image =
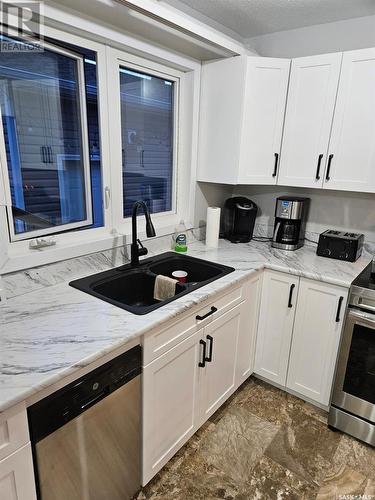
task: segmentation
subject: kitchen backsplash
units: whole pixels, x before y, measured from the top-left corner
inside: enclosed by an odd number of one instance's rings
[[[130,245],[113,247],[112,249],[21,271],[7,274],[2,276],[2,287],[6,298],[10,298],[25,294],[41,288],[55,285],[85,276],[103,271],[112,267],[123,265],[129,262]],[[327,211],[322,222],[318,224],[315,220],[308,221],[306,235],[308,239],[317,242],[320,232],[328,228],[345,229],[365,233],[365,240],[364,251],[370,255],[375,255],[375,217],[370,221],[368,217],[363,214],[363,207],[357,210],[358,222],[354,224],[355,215],[351,214],[350,220],[354,227],[344,227],[340,225],[341,219],[336,213],[343,204],[332,203],[332,197],[326,200],[326,204],[322,206],[322,200],[317,200],[313,198],[314,193],[298,190],[298,194],[312,197],[312,204],[320,203],[318,211]],[[273,215],[275,199],[279,195],[293,191],[290,189],[280,190],[261,187],[246,187],[246,189],[236,188],[236,195],[247,196],[260,205],[260,213],[254,228],[254,237],[271,237],[273,232]],[[172,249],[173,234],[147,240],[146,244],[150,256]],[[205,226],[187,231],[188,242],[205,239]],[[370,209],[375,216],[375,198],[371,204]],[[312,242],[306,242],[308,246]]]
[[[286,194],[309,197],[311,201],[306,228],[310,235],[318,235],[326,229],[334,229],[350,231],[364,234],[366,243],[375,243],[375,195],[368,193],[341,192],[337,191],[317,189],[293,188],[278,186],[236,186],[233,191],[233,195],[246,196],[255,202],[259,207],[257,222],[260,226],[271,228],[271,235],[274,219],[275,201],[277,197]]]
[[[92,274],[98,273],[107,269],[125,264],[130,261],[130,245],[115,247],[105,251],[95,253],[42,266],[7,274],[2,276],[2,287],[5,293],[6,298],[10,298],[29,293],[38,289],[55,285]],[[173,235],[167,235],[146,240],[145,245],[149,251],[149,256],[170,250],[173,245]],[[205,228],[201,227],[187,231],[187,237],[188,243],[205,238]]]

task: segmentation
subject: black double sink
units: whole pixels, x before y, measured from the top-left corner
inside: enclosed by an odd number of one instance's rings
[[[135,314],[144,315],[168,303],[234,271],[234,268],[192,257],[169,252],[140,261],[140,265],[133,268],[130,264],[70,282],[71,286]],[[154,288],[156,276],[160,274],[165,276],[172,277],[172,273],[178,270],[187,271],[187,283],[177,283],[175,294],[172,298],[160,301],[154,299]]]

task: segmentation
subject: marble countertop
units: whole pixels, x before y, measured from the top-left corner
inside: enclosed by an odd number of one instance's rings
[[[0,306],[0,412],[22,401],[116,349],[141,336],[152,328],[184,312],[215,294],[245,279],[252,273],[264,267],[347,287],[369,262],[371,257],[362,257],[354,264],[315,256],[315,247],[306,246],[294,252],[288,252],[271,248],[269,243],[254,242],[235,245],[221,239],[218,249],[209,249],[201,242],[195,242],[189,245],[189,255],[225,264],[236,268],[234,272],[160,308],[144,316],[137,316],[71,287],[66,282],[51,286],[47,286],[11,299]]]

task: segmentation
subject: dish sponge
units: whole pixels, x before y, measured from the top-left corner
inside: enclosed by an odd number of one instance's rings
[[[176,285],[178,281],[169,277],[162,275],[157,275],[155,280],[154,291],[154,299],[161,301],[171,298],[175,295],[176,291]]]

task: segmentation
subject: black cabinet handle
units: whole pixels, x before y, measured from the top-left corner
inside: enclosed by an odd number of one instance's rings
[[[217,312],[217,308],[213,306],[212,306],[209,312],[207,313],[203,316],[199,316],[198,314],[195,319],[201,321],[205,319],[216,312]]]
[[[293,307],[292,300],[293,293],[295,286],[295,284],[292,284],[290,287],[289,298],[288,303],[288,307],[291,308]]]
[[[213,337],[211,335],[207,335],[206,337],[209,342],[210,340],[209,352],[208,356],[205,357],[205,361],[210,362],[212,362],[213,346]]]
[[[339,300],[338,305],[336,316],[336,322],[340,322],[340,314],[342,305],[344,298],[345,297],[340,296]]]
[[[203,345],[202,361],[199,362],[198,366],[203,368],[205,367],[206,357],[206,345],[207,345],[205,341],[201,339],[200,341],[200,345]]]
[[[272,177],[276,177],[277,173],[278,165],[279,154],[278,153],[274,153],[275,159],[274,166],[274,170],[272,176]]]
[[[331,164],[334,156],[335,155],[331,154],[329,156],[327,169],[326,176],[325,180],[328,181],[330,180],[330,174]]]
[[[324,155],[322,154],[320,154],[318,158],[318,161],[316,175],[316,180],[320,180],[320,175],[321,163]]]

